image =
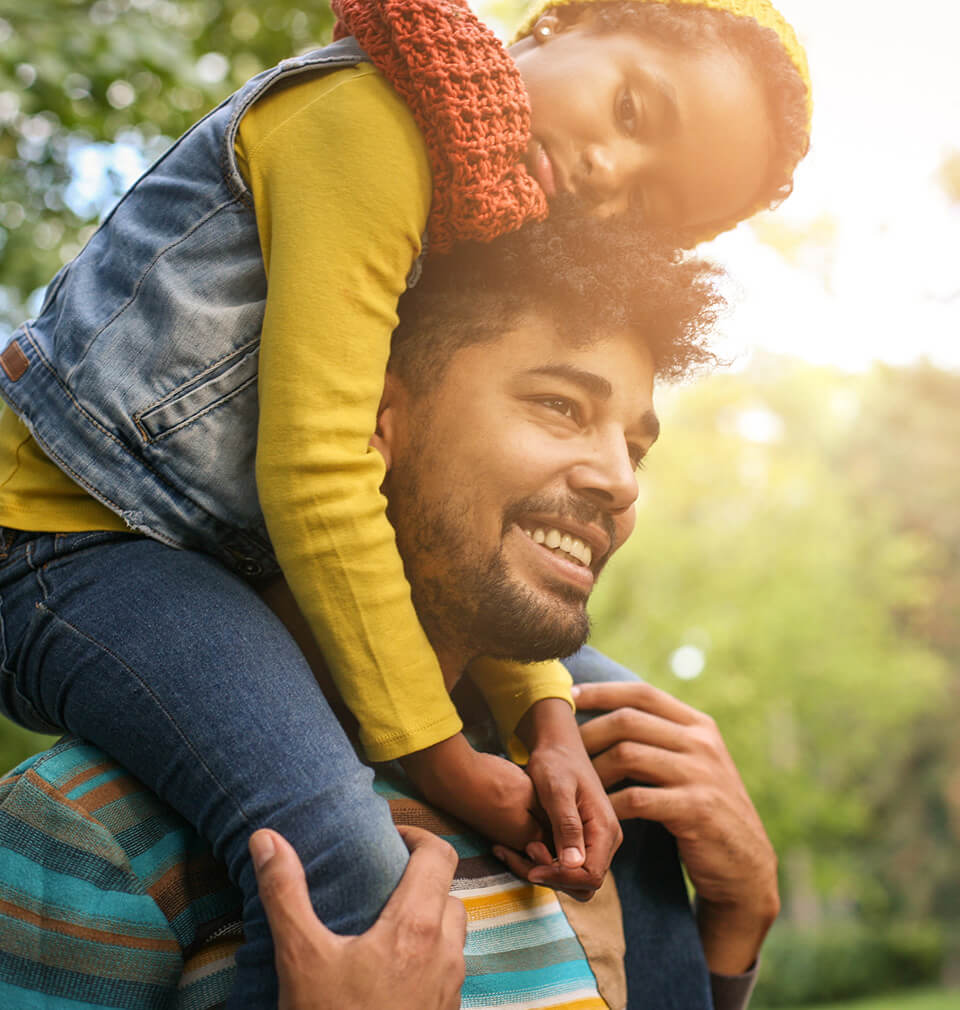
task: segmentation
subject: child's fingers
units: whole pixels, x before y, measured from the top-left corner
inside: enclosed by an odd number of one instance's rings
[[[541,841],[534,841],[526,845],[525,854],[532,862],[543,865],[551,865],[553,862],[553,858],[546,844]]]
[[[571,782],[569,788],[565,785],[554,785],[548,796],[541,796],[540,799],[551,825],[555,850],[561,866],[572,869],[582,865],[585,858],[585,845],[583,828],[575,788],[575,783]]]

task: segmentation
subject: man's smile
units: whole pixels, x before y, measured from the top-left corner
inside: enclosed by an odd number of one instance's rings
[[[539,583],[543,587],[560,584],[572,589],[585,600],[593,588],[596,577],[591,565],[593,554],[591,547],[582,540],[557,527],[543,524],[529,524],[525,522],[511,526],[507,534],[507,544],[512,548],[511,553],[514,564],[528,574],[518,576],[524,581],[533,580],[531,586]]]

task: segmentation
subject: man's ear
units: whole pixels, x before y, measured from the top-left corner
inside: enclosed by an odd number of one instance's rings
[[[392,464],[393,456],[404,429],[407,397],[405,388],[400,380],[391,373],[387,372],[377,416],[377,427],[369,442],[370,446],[381,453],[388,473]]]

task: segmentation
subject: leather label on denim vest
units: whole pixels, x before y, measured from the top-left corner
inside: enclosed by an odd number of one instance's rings
[[[17,340],[13,340],[0,355],[0,364],[11,382],[16,382],[22,377],[29,367],[29,360],[23,352]]]

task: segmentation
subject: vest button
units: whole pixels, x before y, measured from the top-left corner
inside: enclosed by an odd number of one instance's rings
[[[238,569],[240,573],[246,576],[256,576],[262,573],[263,570],[261,564],[252,558],[241,558],[238,564]]]

